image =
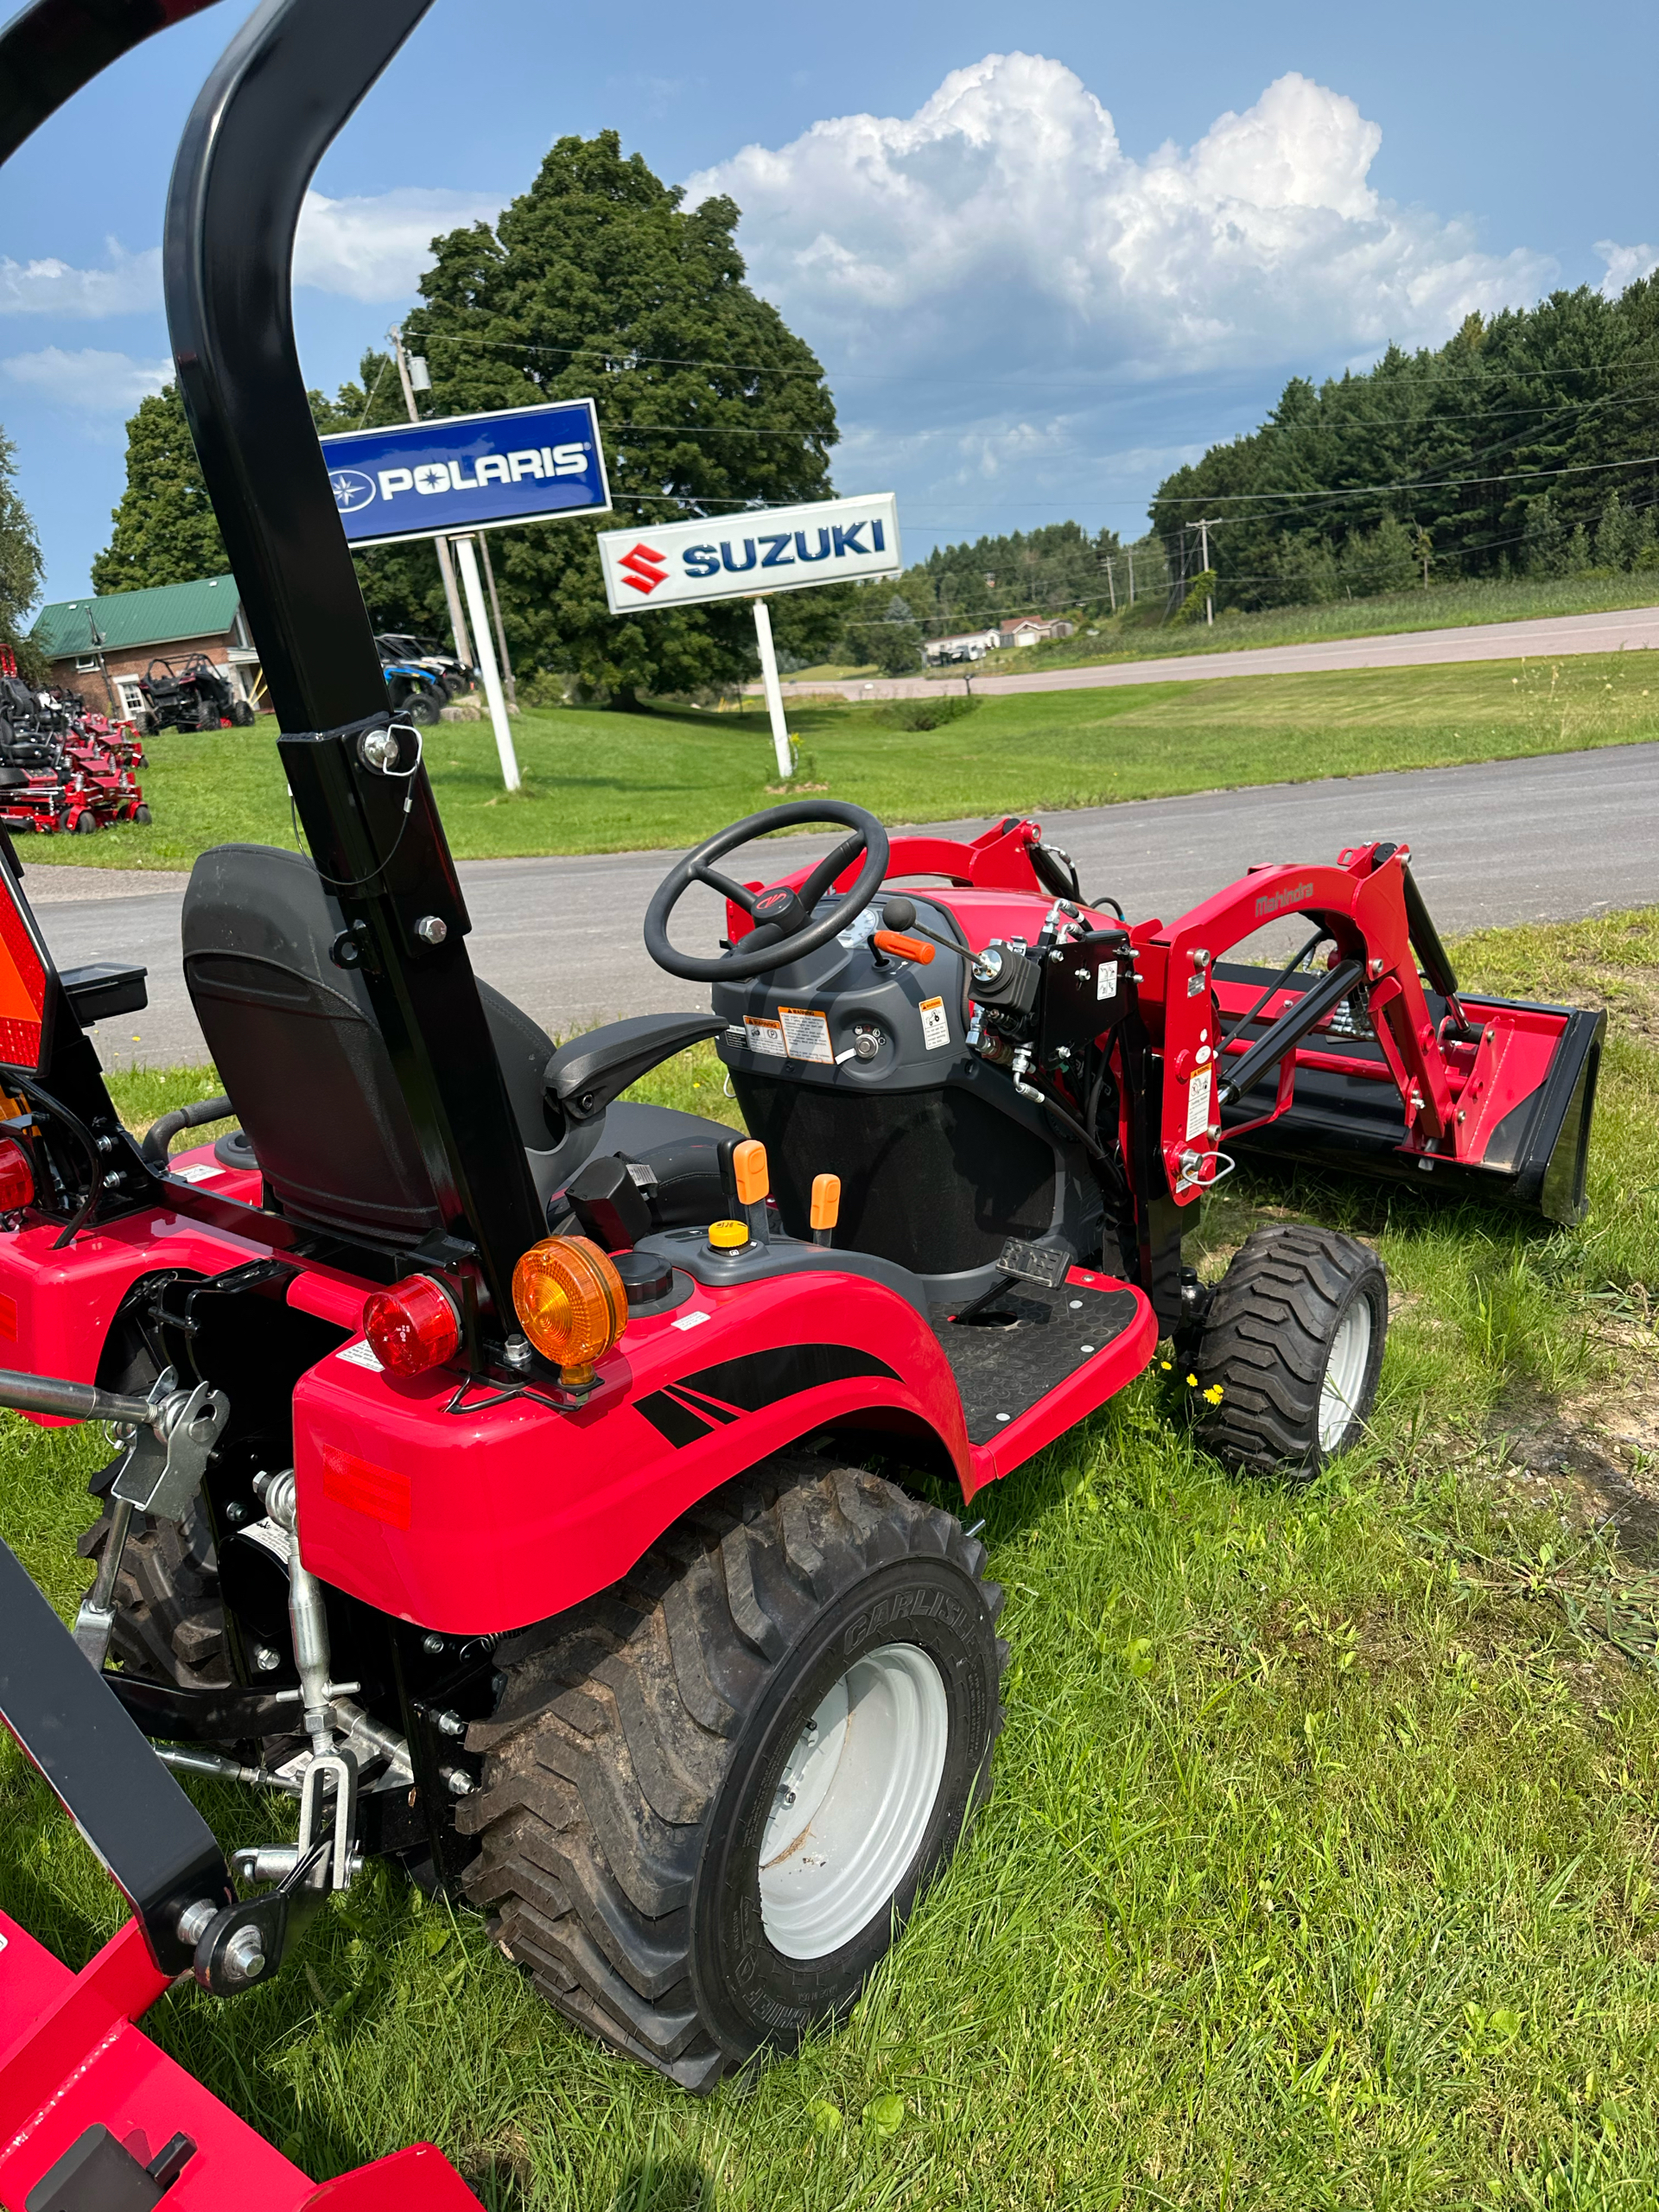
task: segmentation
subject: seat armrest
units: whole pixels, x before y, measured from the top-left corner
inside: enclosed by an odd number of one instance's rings
[[[546,1103],[559,1115],[578,1124],[592,1121],[626,1090],[656,1066],[693,1044],[722,1033],[728,1025],[724,1018],[710,1014],[671,1014],[627,1018],[578,1036],[556,1050],[548,1062],[543,1079]]]

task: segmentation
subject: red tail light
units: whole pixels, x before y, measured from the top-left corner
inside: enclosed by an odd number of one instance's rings
[[[0,1139],[0,1212],[11,1212],[25,1207],[33,1203],[35,1190],[32,1170],[27,1154],[15,1139]]]
[[[442,1287],[429,1276],[416,1274],[386,1290],[372,1293],[363,1306],[363,1329],[370,1346],[384,1369],[400,1376],[415,1377],[452,1358],[460,1344],[460,1325],[456,1309]]]

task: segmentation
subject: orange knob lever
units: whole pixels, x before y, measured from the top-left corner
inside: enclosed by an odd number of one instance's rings
[[[765,1146],[758,1141],[747,1140],[734,1148],[733,1160],[738,1203],[748,1206],[763,1203],[769,1193],[769,1174]]]
[[[841,1192],[841,1179],[835,1174],[822,1173],[815,1177],[811,1188],[810,1225],[814,1230],[834,1228],[837,1224]]]
[[[873,933],[872,942],[876,950],[886,955],[924,965],[931,963],[935,957],[935,948],[927,940],[884,930],[878,930]]]

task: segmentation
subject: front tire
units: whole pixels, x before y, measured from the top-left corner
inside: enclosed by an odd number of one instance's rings
[[[1254,1231],[1233,1258],[1205,1318],[1196,1357],[1198,1440],[1218,1458],[1239,1469],[1311,1476],[1360,1440],[1374,1406],[1388,1325],[1388,1287],[1382,1266],[1370,1248],[1339,1233],[1298,1224],[1274,1224]]]
[[[866,1471],[798,1459],[771,1463],[728,1485],[670,1531],[619,1587],[497,1648],[505,1685],[494,1717],[468,1732],[468,1747],[486,1753],[483,1790],[460,1808],[459,1826],[482,1839],[467,1886],[494,1914],[497,1939],[551,2003],[588,2031],[698,2092],[764,2047],[790,2050],[814,2027],[842,2019],[988,1791],[1005,1649],[994,1631],[1002,1593],[981,1579],[986,1554],[954,1519]]]

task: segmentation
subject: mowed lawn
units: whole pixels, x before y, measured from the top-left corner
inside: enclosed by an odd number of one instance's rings
[[[1389,1266],[1395,1316],[1372,1440],[1306,1490],[1232,1477],[1194,1451],[1182,1425],[1183,1379],[1157,1370],[980,1501],[1014,1652],[993,1802],[842,2032],[696,2103],[570,2032],[541,2006],[471,1915],[430,1904],[380,1869],[322,1917],[276,1985],[228,2007],[183,1989],[149,2015],[150,2032],[319,2176],[431,2135],[499,2212],[853,2212],[853,2208],[1354,2208],[1354,2212],[1636,2212],[1655,2202],[1659,2052],[1659,1420],[1653,1388],[1659,1271],[1659,908],[1576,926],[1491,932],[1459,949],[1471,985],[1611,1006],[1613,1018],[1585,1224],[1564,1231],[1363,1183],[1236,1176],[1213,1203],[1200,1242],[1211,1274],[1256,1220],[1309,1216],[1372,1239]],[[0,1758],[0,1901],[78,1965],[118,1919],[116,1896],[41,1787],[10,1751]],[[73,1552],[101,1438],[6,1421],[0,1436],[0,1529],[67,1611],[87,1579]],[[227,1846],[276,1833],[283,1810],[208,1789],[199,1798]],[[706,1050],[664,1072],[654,1096],[728,1113]],[[138,1121],[203,1085],[200,1073],[135,1079],[123,1103]]]
[[[973,712],[931,731],[906,731],[871,709],[804,703],[789,715],[802,754],[797,780],[899,823],[1081,806],[1216,788],[1350,775],[1638,741],[1659,736],[1659,669],[1637,654],[1564,658],[1557,661],[1329,673],[1036,694],[987,699]],[[525,712],[513,723],[524,790],[505,794],[489,724],[442,724],[427,734],[427,759],[454,850],[462,858],[681,846],[779,799],[766,715],[753,701],[741,714],[668,708],[635,714],[588,709]],[[251,731],[156,738],[143,782],[155,823],[26,847],[24,856],[105,866],[186,868],[204,847],[236,838],[291,844],[296,836],[270,721]]]

